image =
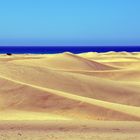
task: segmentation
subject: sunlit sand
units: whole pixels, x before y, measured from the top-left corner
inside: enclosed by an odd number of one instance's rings
[[[83,139],[108,140],[140,140],[140,61],[140,53],[116,52],[99,53],[93,52],[77,54],[67,53],[56,54],[32,55],[34,54],[14,55],[9,56],[5,55],[0,55],[0,132],[0,139],[14,140],[19,139],[41,139],[48,140],[53,139],[68,140],[72,139],[79,140]]]

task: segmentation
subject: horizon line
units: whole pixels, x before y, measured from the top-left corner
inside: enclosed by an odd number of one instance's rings
[[[92,45],[94,46],[88,45],[77,45],[79,46],[75,45],[77,46],[71,45],[67,45],[63,46],[65,45],[60,46],[59,44],[59,46],[55,45],[51,46],[53,45],[44,45],[46,46],[42,45],[28,45],[30,46],[24,45],[8,45],[10,46],[6,45],[7,46],[3,45],[0,45],[0,47],[140,47],[140,45]]]

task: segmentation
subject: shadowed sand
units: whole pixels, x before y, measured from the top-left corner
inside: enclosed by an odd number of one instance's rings
[[[68,130],[64,139],[71,139],[68,137],[73,136],[73,139],[93,139],[97,140],[110,138],[119,139],[119,138],[124,140],[130,137],[132,139],[140,139],[138,132],[140,132],[139,122],[140,120],[140,54],[136,53],[118,52],[99,53],[89,52],[91,53],[74,54],[66,52],[67,53],[48,55],[14,55],[10,56],[2,55],[0,57],[0,118],[1,121],[0,126],[0,133],[2,138],[3,134],[7,140],[12,134],[11,140],[14,136],[16,137],[17,128],[21,128],[24,135],[33,137],[34,132],[41,132],[37,135],[45,135],[46,130],[50,134],[57,131],[52,139],[63,139],[66,130]],[[26,128],[31,134],[25,133]],[[29,125],[30,130],[25,126]],[[84,132],[85,136],[80,134]],[[77,130],[76,135],[75,134],[75,129]],[[99,138],[99,134],[103,134]],[[4,134],[7,130],[7,135]],[[94,134],[90,133],[94,131]],[[46,126],[49,124],[50,127]],[[125,131],[123,128],[124,125]],[[37,134],[35,134],[36,138]]]

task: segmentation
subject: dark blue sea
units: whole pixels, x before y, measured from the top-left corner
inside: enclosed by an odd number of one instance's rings
[[[0,53],[3,54],[7,53],[18,54],[52,54],[66,52],[76,53],[91,52],[103,52],[114,51],[118,52],[122,51],[131,52],[140,52],[140,46],[108,46],[110,47],[104,46],[80,46],[82,47],[78,46],[62,46],[64,47],[58,46],[42,46],[44,47],[40,46],[0,46]]]

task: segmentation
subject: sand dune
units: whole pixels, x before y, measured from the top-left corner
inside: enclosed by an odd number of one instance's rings
[[[139,62],[139,54],[136,55],[124,52],[119,54],[113,52],[105,54],[92,53],[75,55],[75,54],[68,53],[49,55],[25,55],[1,56],[0,59],[0,104],[1,120],[13,120],[18,118],[30,120],[48,120],[52,119],[63,120],[88,120],[123,120],[140,121],[140,73],[138,64]],[[113,56],[115,62],[111,62],[112,56]],[[114,63],[121,63],[118,65],[112,64]],[[11,117],[7,114],[13,114]],[[122,56],[118,59],[117,59],[119,55]],[[126,60],[127,66],[124,64]],[[121,58],[124,61],[120,61]],[[130,62],[131,66],[128,66]]]
[[[1,75],[5,77],[26,83],[46,88],[48,88],[71,93],[74,94],[86,97],[89,97],[97,99],[101,99],[101,100],[113,102],[120,103],[128,105],[134,105],[138,106],[140,105],[139,101],[140,97],[139,91],[140,87],[136,87],[138,88],[136,89],[132,86],[128,86],[128,85],[124,83],[124,84],[118,82],[105,79],[96,77],[91,77],[91,76],[65,72],[53,70],[45,68],[44,69],[39,67],[31,66],[26,67],[22,65],[10,64],[11,63],[6,64],[4,62],[0,68]],[[135,102],[133,102],[133,99],[135,99]],[[25,75],[26,72],[26,77]]]
[[[56,69],[64,69],[81,70],[113,70],[118,68],[111,66],[96,62],[97,61],[92,61],[86,58],[84,58],[74,54],[66,52],[66,53],[59,54],[53,55],[40,59],[36,60],[37,59],[31,59],[26,61],[18,60],[20,61],[16,60],[12,62],[15,62],[17,65],[17,63],[27,65],[36,65],[40,66],[53,68]]]
[[[10,109],[23,110],[36,112],[37,111],[46,111],[53,116],[53,115],[55,111],[55,115],[62,116],[66,118],[67,115],[76,118],[90,119],[93,118],[99,120],[112,120],[112,118],[116,119],[117,120],[123,119],[128,120],[140,120],[140,109],[137,107],[123,105],[112,103],[101,101],[72,94],[68,93],[40,87],[23,83],[22,82],[14,81],[9,79],[1,78],[1,84],[6,83],[6,85],[3,85],[9,88],[5,90],[5,87],[2,88],[0,92],[1,92],[1,109]],[[16,86],[14,90],[13,88],[11,93],[11,87],[15,86],[13,85],[17,85]],[[70,119],[69,116],[68,119]],[[10,97],[12,98],[7,98]]]
[[[65,70],[66,73],[66,71],[69,72],[74,73],[78,73],[86,75],[98,77],[106,79],[110,79],[120,81],[125,81],[130,82],[132,83],[137,82],[137,84],[139,84],[140,78],[140,73],[139,69],[124,69],[124,70],[104,71],[87,71],[79,70],[81,71],[69,70]]]

